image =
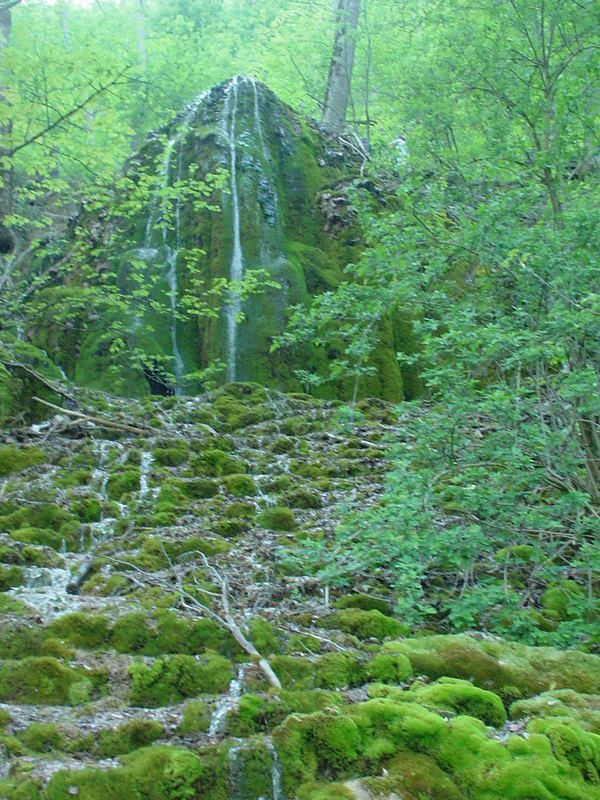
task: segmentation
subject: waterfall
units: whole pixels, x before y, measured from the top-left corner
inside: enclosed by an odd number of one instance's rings
[[[177,396],[181,395],[181,387],[184,370],[184,364],[178,344],[177,333],[177,296],[178,292],[177,271],[177,264],[180,247],[180,198],[178,193],[175,209],[175,226],[176,240],[174,250],[169,244],[168,239],[169,229],[168,220],[163,217],[162,238],[166,254],[167,274],[169,289],[169,299],[171,314],[169,326],[170,330],[172,351],[174,360],[175,392]],[[170,160],[175,146],[179,142],[177,177],[177,182],[181,181],[181,167],[184,136],[180,134],[179,138],[174,138],[169,141],[165,163],[165,188],[168,184]]]
[[[273,191],[274,200],[276,211],[279,209],[279,198],[276,184],[273,178],[273,170],[272,159],[267,149],[264,137],[259,107],[259,90],[255,80],[250,77],[250,81],[253,88],[254,102],[254,111],[255,125],[261,147],[262,152],[265,163],[268,165],[271,172],[271,187]]]
[[[230,153],[230,181],[232,205],[233,250],[230,265],[230,281],[241,281],[243,277],[243,256],[240,227],[240,209],[237,182],[236,143],[236,124],[238,104],[238,76],[232,79],[226,90],[226,97],[223,114],[222,127],[222,132],[228,144]],[[239,292],[234,287],[231,293],[226,307],[227,335],[228,346],[227,351],[227,380],[233,382],[236,378],[237,334],[238,319],[241,309],[241,298]]]
[[[175,247],[169,244],[169,223],[166,208],[167,200],[163,201],[161,208],[162,223],[161,230],[162,243],[166,256],[165,262],[167,269],[166,274],[169,290],[170,320],[169,327],[174,365],[175,386],[174,390],[176,395],[181,395],[185,366],[178,342],[178,324],[177,317],[178,289],[177,266],[181,244],[181,194],[178,190],[175,205]],[[156,251],[152,246],[154,229],[159,211],[159,196],[169,185],[171,170],[171,159],[177,146],[177,165],[175,179],[178,185],[182,178],[184,145],[189,126],[208,92],[203,92],[188,106],[177,134],[168,141],[163,162],[162,181],[152,197],[145,233],[144,249],[139,254],[145,257]]]

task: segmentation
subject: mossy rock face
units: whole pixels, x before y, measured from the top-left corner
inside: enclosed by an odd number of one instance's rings
[[[263,385],[299,393],[303,387],[295,371],[309,370],[325,377],[328,370],[328,350],[308,344],[283,351],[270,348],[284,328],[290,306],[310,304],[313,297],[336,288],[344,279],[344,268],[360,256],[362,234],[356,217],[350,214],[332,235],[321,197],[347,193],[349,184],[360,175],[361,161],[349,147],[340,158],[318,128],[280,101],[267,87],[238,76],[234,102],[232,82],[212,88],[189,116],[189,109],[151,136],[127,163],[126,172],[132,187],[157,172],[161,188],[164,182],[165,142],[173,140],[166,177],[171,185],[177,176],[202,190],[218,171],[230,168],[231,153],[221,126],[233,111],[237,184],[234,188],[240,211],[240,240],[245,272],[260,270],[265,276],[260,289],[241,300],[242,319],[235,326],[235,354],[231,353],[230,333],[225,315],[182,318],[177,327],[177,347],[183,363],[182,391],[193,395],[200,387],[193,374],[218,361],[229,364],[217,377],[222,381],[233,372],[237,382],[228,384],[215,396],[213,414],[233,432],[261,419],[268,400]],[[215,189],[207,200],[222,211],[201,210],[185,195],[178,209],[178,224],[161,231],[158,222],[146,232],[151,203],[126,220],[118,208],[109,208],[101,220],[93,213],[85,214],[73,238],[86,240],[98,224],[107,232],[90,268],[102,264],[109,284],[130,298],[142,280],[150,297],[134,318],[117,319],[118,311],[103,312],[94,326],[82,317],[69,331],[50,330],[41,323],[34,333],[36,342],[50,351],[78,384],[141,399],[155,392],[172,392],[174,379],[154,364],[166,364],[172,371],[174,346],[170,329],[171,297],[164,267],[169,252],[182,251],[176,265],[178,290],[175,301],[178,305],[198,284],[207,286],[229,277],[233,248],[233,194],[227,181],[225,190]],[[362,381],[361,392],[397,401],[403,397],[403,376],[395,352],[414,349],[408,317],[403,326],[388,318],[380,325],[378,345],[369,363],[374,372]],[[42,297],[46,303],[78,299],[78,275],[74,275],[69,286],[50,287]],[[127,352],[114,356],[112,325],[118,321],[130,331]],[[339,380],[334,384],[323,383],[317,390],[323,397],[351,396],[350,381]],[[146,354],[146,371],[132,357],[140,351]],[[193,268],[183,253],[194,251]]]

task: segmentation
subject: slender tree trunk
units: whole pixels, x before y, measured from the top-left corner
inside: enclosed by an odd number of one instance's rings
[[[356,34],[360,9],[360,0],[338,0],[336,15],[336,29],[334,49],[331,61],[325,102],[322,118],[322,126],[331,133],[340,133],[344,126],[350,95],[355,52]]]

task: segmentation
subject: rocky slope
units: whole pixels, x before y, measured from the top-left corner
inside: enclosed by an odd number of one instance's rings
[[[600,658],[578,652],[526,647],[481,635],[411,637],[393,611],[393,597],[376,579],[345,594],[326,591],[302,559],[302,540],[327,541],[346,510],[376,504],[384,483],[386,438],[403,434],[394,412],[382,401],[363,401],[361,424],[351,422],[339,404],[270,392],[255,384],[231,383],[209,396],[121,401],[77,390],[78,410],[14,431],[0,447],[0,727],[0,797],[13,799],[200,798],[215,800],[318,800],[322,798],[487,799],[505,798],[585,800],[600,796]],[[232,635],[231,620],[268,660],[282,687],[269,686],[257,656],[249,656]]]

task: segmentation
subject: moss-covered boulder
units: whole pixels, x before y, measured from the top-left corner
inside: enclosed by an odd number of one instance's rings
[[[132,303],[131,319],[122,319],[122,307],[103,312],[95,326],[77,309],[78,320],[67,330],[49,330],[41,323],[35,333],[36,342],[47,349],[77,383],[139,398],[151,393],[194,392],[199,386],[195,373],[218,361],[227,365],[216,377],[234,387],[264,385],[295,391],[303,389],[295,370],[308,369],[324,376],[328,366],[328,349],[307,344],[296,349],[272,350],[273,339],[283,330],[290,305],[309,304],[313,296],[336,288],[344,277],[344,267],[359,255],[362,237],[354,214],[344,212],[348,185],[360,176],[361,161],[352,147],[332,148],[318,127],[281,102],[267,87],[241,75],[207,92],[158,133],[153,133],[125,167],[133,192],[142,177],[156,177],[156,196],[128,217],[122,209],[135,206],[125,195],[104,213],[100,223],[94,214],[85,214],[74,236],[93,241],[99,223],[105,233],[94,249],[98,267],[121,293],[132,298],[142,284],[150,294],[146,302]],[[400,340],[392,318],[380,325],[379,344],[371,362],[372,372],[361,383],[361,392],[397,401],[403,394],[403,376],[395,354],[409,339]],[[176,311],[193,307],[199,285],[205,290],[231,276],[233,254],[245,273],[260,271],[258,291],[247,293],[237,303],[208,314],[182,314],[174,325]],[[263,412],[254,401],[260,394],[251,388],[248,392],[234,389],[215,398],[215,414],[232,431],[259,420]],[[70,275],[70,285],[45,289],[44,302],[77,302],[77,274]],[[129,331],[125,353],[113,347],[112,323],[118,322]],[[158,201],[178,179],[191,187],[178,201]],[[350,386],[339,380],[335,386],[325,383],[316,390],[328,396],[349,395]],[[224,187],[216,188],[213,175],[222,169],[230,173]],[[206,197],[211,207],[198,211],[197,198]],[[216,293],[206,295],[210,304],[215,304]],[[231,311],[239,305],[243,320]]]

